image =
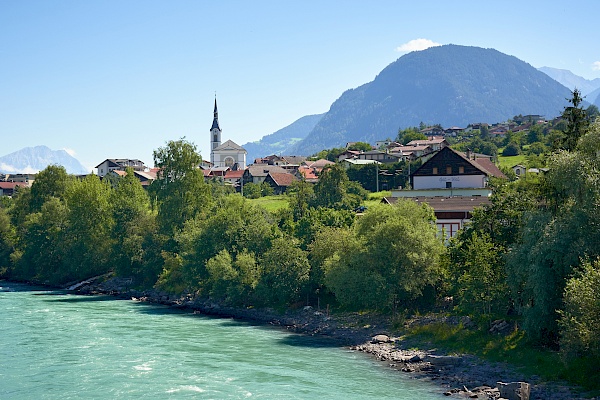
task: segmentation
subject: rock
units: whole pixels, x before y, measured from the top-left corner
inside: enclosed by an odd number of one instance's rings
[[[415,363],[423,361],[421,357],[419,355],[415,355],[408,359],[408,362],[413,363]]]
[[[387,343],[391,342],[390,337],[386,335],[382,334],[380,334],[372,337],[371,342],[376,344],[379,343]]]
[[[505,398],[508,400],[530,400],[530,384],[525,382],[511,382],[509,383],[497,382],[498,388],[500,392],[500,397]]]
[[[444,366],[456,365],[460,364],[464,361],[461,357],[453,356],[445,356],[429,355],[424,358],[423,362],[424,361],[429,362],[434,365],[439,367]]]

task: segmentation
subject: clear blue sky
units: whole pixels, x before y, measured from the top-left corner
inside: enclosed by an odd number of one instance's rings
[[[491,48],[519,58],[536,67],[546,66],[567,69],[588,79],[600,78],[600,1],[445,1],[303,1],[101,0],[0,0],[0,157],[28,146],[45,145],[54,150],[67,149],[90,170],[106,158],[137,158],[152,166],[152,151],[169,141],[185,137],[196,144],[204,158],[209,158],[209,135],[215,91],[217,95],[223,140],[231,139],[241,145],[271,133],[306,115],[325,112],[344,91],[372,81],[379,72],[406,52],[397,50],[415,39]]]

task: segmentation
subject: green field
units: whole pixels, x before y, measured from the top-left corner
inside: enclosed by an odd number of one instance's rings
[[[498,157],[499,161],[499,166],[502,167],[508,167],[510,168],[518,164],[525,165],[526,167],[526,156],[524,155],[519,155],[515,156],[510,156],[506,157],[504,156],[500,156]]]
[[[247,199],[252,203],[260,206],[264,208],[268,211],[277,211],[282,209],[288,207],[288,197],[284,195],[274,195],[270,196],[261,197],[256,199]]]

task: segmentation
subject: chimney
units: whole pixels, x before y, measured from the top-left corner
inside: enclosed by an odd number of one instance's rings
[[[469,148],[467,148],[466,155],[467,159],[469,159],[470,161],[471,157],[471,149]]]

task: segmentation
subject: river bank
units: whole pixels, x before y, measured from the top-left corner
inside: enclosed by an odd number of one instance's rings
[[[339,345],[368,354],[402,374],[409,374],[413,378],[431,381],[440,387],[440,392],[447,396],[460,398],[498,399],[507,389],[498,382],[526,382],[530,390],[530,399],[593,399],[560,382],[544,382],[538,376],[526,376],[518,372],[514,366],[500,363],[493,363],[468,354],[448,354],[414,338],[403,334],[403,329],[412,324],[443,323],[453,325],[463,324],[467,330],[472,323],[467,317],[441,317],[413,318],[405,321],[404,326],[393,325],[391,319],[385,316],[355,313],[339,313],[333,314],[307,306],[301,309],[278,312],[272,309],[238,308],[223,306],[207,299],[196,298],[191,295],[174,296],[154,290],[141,291],[130,288],[127,279],[110,279],[105,281],[93,280],[70,286],[69,289],[81,294],[107,294],[119,298],[154,303],[187,310],[194,313],[224,318],[231,318],[279,327],[288,331],[333,340]],[[509,390],[514,396],[514,387]],[[509,394],[504,394],[504,398],[509,398]]]

